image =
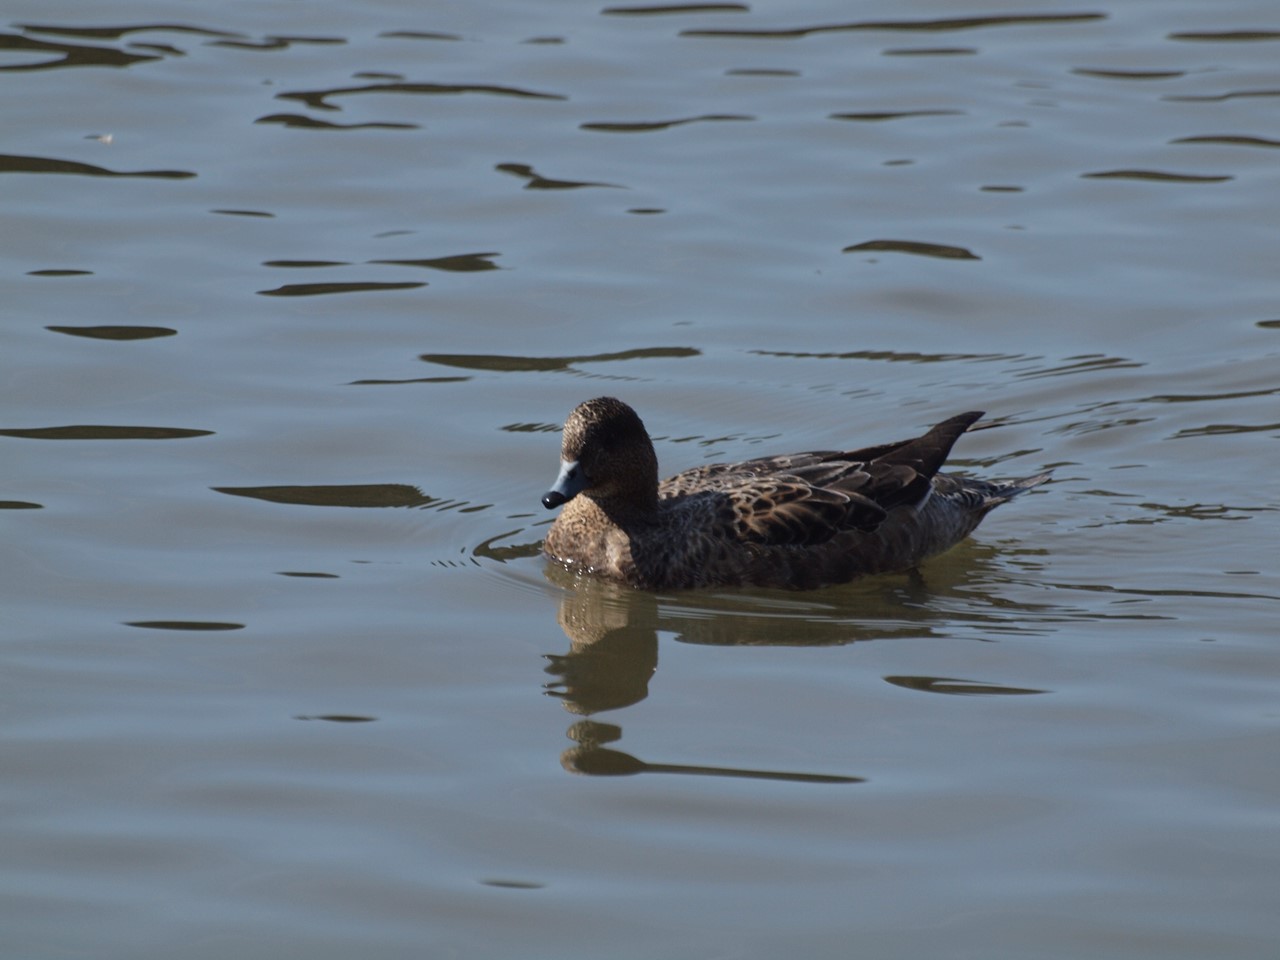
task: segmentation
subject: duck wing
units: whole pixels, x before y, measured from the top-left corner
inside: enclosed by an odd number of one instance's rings
[[[671,477],[659,486],[659,497],[693,500],[714,509],[717,523],[728,527],[736,540],[766,545],[817,545],[851,529],[869,533],[879,527],[894,506],[921,504],[932,492],[933,479],[957,438],[983,414],[975,412],[951,417],[919,438],[847,451],[820,451],[763,458],[732,464],[716,464],[694,468]]]
[[[869,531],[877,528],[887,515],[882,508],[853,490],[840,489],[834,486],[816,486],[801,476],[781,476],[755,479],[723,492],[723,507],[731,511],[733,532],[740,541],[774,546],[789,545],[811,546],[825,542],[844,531],[854,529]]]

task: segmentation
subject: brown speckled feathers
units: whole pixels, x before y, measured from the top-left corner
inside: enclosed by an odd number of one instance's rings
[[[650,589],[743,585],[807,588],[847,581],[860,575],[906,569],[962,540],[992,508],[1047,479],[1047,474],[1004,483],[962,478],[938,473],[957,438],[983,415],[974,411],[949,418],[918,438],[850,451],[822,451],[695,467],[658,483],[656,457],[642,422],[629,406],[611,397],[584,402],[569,415],[563,434],[561,475],[543,501],[546,507],[565,506],[545,540],[545,554],[571,568]]]

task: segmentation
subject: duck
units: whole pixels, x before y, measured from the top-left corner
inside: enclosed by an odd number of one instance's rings
[[[952,416],[916,438],[844,451],[815,451],[696,466],[659,482],[658,458],[642,420],[628,404],[614,397],[598,397],[577,405],[563,426],[559,474],[541,501],[545,509],[561,509],[544,539],[543,554],[573,572],[652,591],[726,587],[811,589],[845,583],[867,575],[907,571],[965,539],[992,509],[1048,481],[1049,472],[1012,480],[988,480],[939,472],[957,439],[985,414],[978,410]]]

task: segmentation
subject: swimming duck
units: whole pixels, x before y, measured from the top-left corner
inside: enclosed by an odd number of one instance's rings
[[[548,509],[564,507],[545,538],[544,554],[571,569],[654,591],[727,585],[806,589],[841,583],[869,574],[906,570],[962,541],[992,509],[1048,479],[1048,473],[1009,481],[990,481],[938,473],[955,442],[984,413],[972,411],[951,417],[915,439],[845,451],[817,451],[694,467],[659,483],[657,457],[643,422],[631,407],[616,398],[603,397],[583,402],[571,412],[563,428],[560,473],[541,503]]]

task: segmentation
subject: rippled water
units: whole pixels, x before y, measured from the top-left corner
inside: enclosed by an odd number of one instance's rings
[[[16,3],[0,33],[5,286],[0,419],[5,806],[0,917],[6,957],[698,957],[1263,958],[1279,950],[1278,899],[1276,440],[1280,436],[1279,13],[1266,2],[1113,2],[1100,6],[791,3],[591,7],[569,3],[337,4]],[[953,464],[996,477],[1056,468],[1053,483],[994,514],[970,541],[918,571],[810,593],[727,591],[652,596],[566,578],[537,558],[562,418],[582,398],[621,395],[645,417],[666,473],[706,461],[898,439],[962,409],[986,408],[988,428],[962,438]]]

